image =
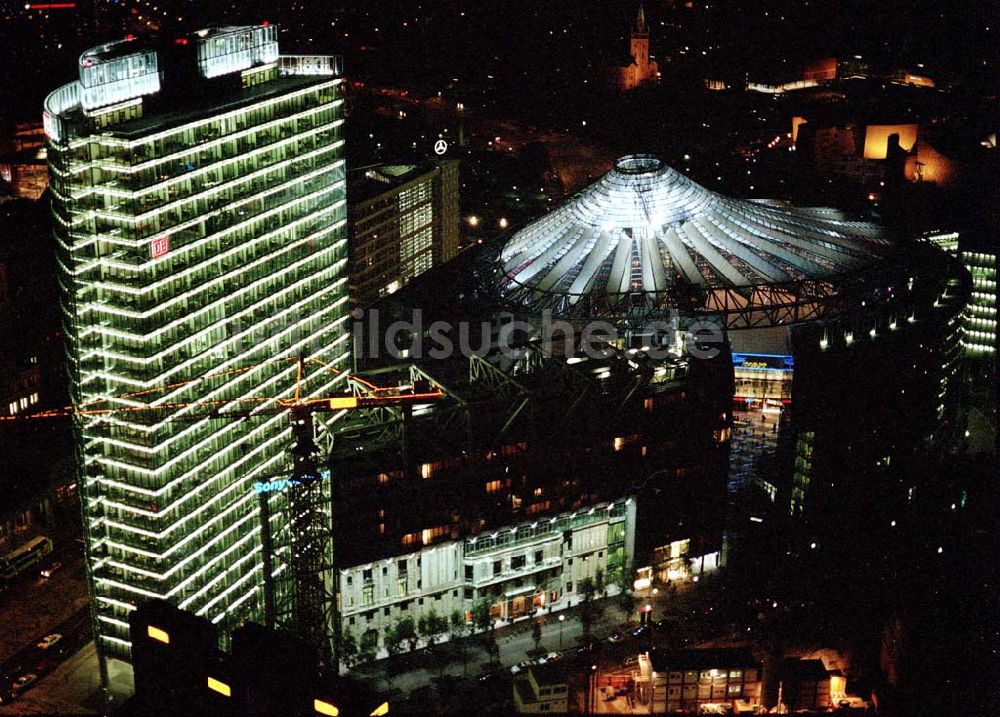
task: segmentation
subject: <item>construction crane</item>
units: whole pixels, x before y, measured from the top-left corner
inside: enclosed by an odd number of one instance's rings
[[[247,397],[187,402],[155,403],[157,395],[216,377],[252,370],[256,365],[116,396],[34,413],[0,417],[0,421],[25,421],[68,417],[73,418],[160,413],[185,408],[183,416],[167,416],[165,420],[243,420],[252,416],[289,413],[293,440],[289,449],[292,462],[290,474],[267,476],[253,485],[260,499],[264,617],[267,627],[286,627],[315,647],[321,662],[336,672],[339,629],[335,576],[330,590],[324,580],[334,571],[334,532],[332,522],[333,489],[323,490],[328,475],[315,440],[314,414],[321,413],[339,414],[355,410],[401,406],[405,417],[412,405],[431,402],[445,395],[441,388],[422,390],[419,385],[381,387],[335,368],[318,359],[301,356],[273,359],[296,362],[297,371],[293,398]],[[275,537],[270,526],[274,510],[270,500],[276,493],[284,496],[287,507],[287,551],[290,580],[283,591],[275,583]],[[346,376],[349,393],[309,398],[304,389],[305,366],[310,362]],[[138,405],[120,405],[140,400],[152,402]]]

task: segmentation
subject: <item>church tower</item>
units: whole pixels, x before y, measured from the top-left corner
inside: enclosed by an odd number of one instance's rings
[[[631,36],[630,53],[639,69],[638,75],[642,76],[649,63],[649,35],[646,25],[643,5],[640,1],[636,23]]]
[[[627,91],[646,83],[655,81],[658,73],[658,67],[656,62],[649,59],[649,35],[646,23],[644,9],[640,1],[636,22],[631,34],[630,45],[630,62],[618,70],[618,82],[620,91]]]

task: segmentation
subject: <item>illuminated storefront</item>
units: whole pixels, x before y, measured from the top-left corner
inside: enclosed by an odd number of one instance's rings
[[[304,353],[338,366],[347,361],[346,227],[342,84],[336,58],[278,57],[276,28],[261,26],[202,31],[176,40],[169,50],[135,41],[109,43],[86,52],[80,59],[80,80],[53,91],[45,103],[55,232],[58,243],[65,330],[74,403],[104,401],[122,411],[79,419],[77,427],[88,567],[99,648],[104,654],[128,656],[128,614],[147,598],[163,598],[228,630],[260,616],[262,576],[258,498],[253,487],[288,471],[289,419],[279,412],[238,421],[195,417],[197,403],[258,399],[254,406],[268,407],[294,392],[296,366],[283,358]],[[342,377],[316,366],[305,379],[311,395],[328,394]],[[146,412],[137,409],[166,404],[172,408]]]
[[[733,359],[735,386],[735,400],[740,407],[749,410],[779,411],[782,405],[790,401],[792,380],[794,369],[794,359],[790,355],[733,353]]]

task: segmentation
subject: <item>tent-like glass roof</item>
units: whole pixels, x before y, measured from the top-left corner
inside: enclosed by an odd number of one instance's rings
[[[834,209],[797,208],[783,203],[739,200],[717,195],[677,172],[652,155],[630,155],[618,159],[613,170],[558,209],[515,233],[501,251],[502,287],[507,297],[525,305],[548,303],[553,296],[560,296],[560,305],[569,306],[588,296],[678,293],[692,289],[705,292],[794,283],[801,280],[829,280],[877,262],[892,246],[878,225],[850,220]]]

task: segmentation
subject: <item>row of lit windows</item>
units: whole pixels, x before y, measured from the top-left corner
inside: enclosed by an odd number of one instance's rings
[[[117,294],[122,297],[117,301],[126,307],[142,299],[154,298],[160,304],[173,296],[205,288],[204,277],[212,277],[211,286],[219,286],[218,279],[225,273],[241,270],[248,265],[265,262],[273,252],[270,247],[284,244],[315,234],[329,236],[328,230],[338,224],[342,211],[343,201],[337,188],[333,187],[315,198],[314,203],[300,203],[293,209],[252,220],[229,232],[227,237],[215,236],[207,238],[219,248],[200,262],[193,262],[156,281],[116,274],[97,265],[97,272],[80,272],[79,281],[86,282],[82,288],[89,286],[109,293],[101,298],[103,303]],[[332,236],[326,241],[336,241]]]
[[[267,217],[273,218],[288,208],[319,201],[334,188],[335,194],[326,202],[335,203],[344,199],[343,184],[324,166],[313,167],[313,177],[298,182],[294,179],[235,202],[202,214],[192,212],[188,218],[178,215],[170,219],[174,231],[154,238],[154,242],[142,249],[137,246],[103,256],[93,250],[101,248],[101,243],[92,241],[95,235],[106,240],[108,232],[116,231],[101,225],[100,217],[94,235],[73,233],[75,240],[73,250],[84,270],[99,264],[116,269],[127,276],[139,271],[170,272],[185,268],[191,261],[191,254],[200,248],[214,245],[222,240],[224,248],[230,248],[235,240],[234,231],[254,226],[254,221]],[[158,235],[161,230],[156,227],[146,227],[147,236]],[[140,258],[157,260],[150,264],[136,266]],[[157,241],[165,242],[158,251]]]
[[[252,395],[285,395],[294,388],[293,365],[279,363],[259,364],[256,371],[236,373],[228,381],[213,389],[200,382],[180,387],[183,391],[192,394],[193,400],[208,401],[217,398],[228,401],[245,394],[248,386]],[[341,296],[340,302],[324,303],[321,295],[312,299],[317,303],[315,309],[309,316],[308,323],[302,322],[284,329],[285,334],[307,334],[303,341],[310,343],[320,339],[330,329],[323,324],[330,320],[327,314],[335,315],[342,310],[345,297]],[[160,470],[167,465],[176,467],[185,465],[184,461],[194,460],[191,448],[178,453],[178,447],[184,447],[198,434],[194,433],[200,428],[203,432],[207,430],[203,424],[196,424],[182,429],[168,440],[161,439],[155,447],[157,453],[172,456],[168,462],[160,466]],[[130,473],[134,465],[127,461],[128,456],[116,448],[114,465]],[[246,355],[249,361],[254,354],[259,354],[261,347],[255,347]],[[140,464],[148,466],[155,463],[151,456]],[[184,410],[172,412],[177,416]],[[290,346],[289,350],[294,351],[295,346]],[[241,407],[237,402],[234,407]]]
[[[451,537],[451,527],[447,524],[425,529],[419,532],[404,534],[401,539],[401,545],[405,546],[420,545],[429,545],[446,537]]]
[[[21,411],[26,409],[30,406],[37,404],[39,401],[39,394],[35,392],[27,396],[22,397],[15,401],[11,401],[8,405],[8,415],[14,415]]]
[[[124,371],[159,372],[181,359],[188,359],[202,354],[210,347],[216,352],[231,353],[252,338],[255,344],[274,338],[276,315],[323,289],[329,289],[328,283],[335,280],[343,261],[337,259],[336,247],[306,259],[297,259],[293,253],[282,261],[266,264],[271,271],[243,275],[244,287],[228,294],[214,292],[202,297],[205,304],[183,302],[187,311],[177,310],[144,320],[128,319],[96,312],[109,326],[107,331],[92,333],[95,353],[90,353],[90,341],[81,341],[81,348],[89,352],[82,357],[85,365],[91,356],[103,359],[105,366],[121,361]],[[116,347],[114,351],[101,351],[102,338],[113,333]],[[333,266],[319,274],[319,268]],[[149,361],[155,355],[160,358],[156,361]],[[286,316],[285,321],[299,318]]]
[[[339,133],[331,130],[322,141],[314,142],[300,153],[295,146],[287,147],[287,151],[273,150],[257,158],[244,156],[215,166],[208,175],[189,179],[174,187],[140,199],[129,193],[122,196],[92,197],[82,203],[81,208],[96,211],[95,231],[104,240],[126,246],[126,256],[134,256],[132,262],[149,260],[149,251],[141,252],[143,239],[189,222],[198,217],[207,217],[224,209],[232,213],[253,199],[264,198],[283,185],[295,185],[300,194],[310,191],[302,182],[309,182],[311,174],[327,183],[342,181],[342,172],[330,171],[330,165],[336,163],[337,152],[342,145]],[[176,250],[183,245],[175,235],[171,247]],[[314,170],[321,166],[328,174],[316,175]]]
[[[220,143],[224,139],[259,132],[294,116],[334,102],[339,103],[337,86],[341,80],[337,79],[257,103],[249,108],[243,108],[186,124],[180,127],[162,132],[131,143],[112,137],[90,137],[85,141],[71,143],[65,160],[82,163],[91,162],[112,170],[124,171],[131,170],[134,163],[154,165],[169,160],[180,162],[190,161],[197,148]]]

